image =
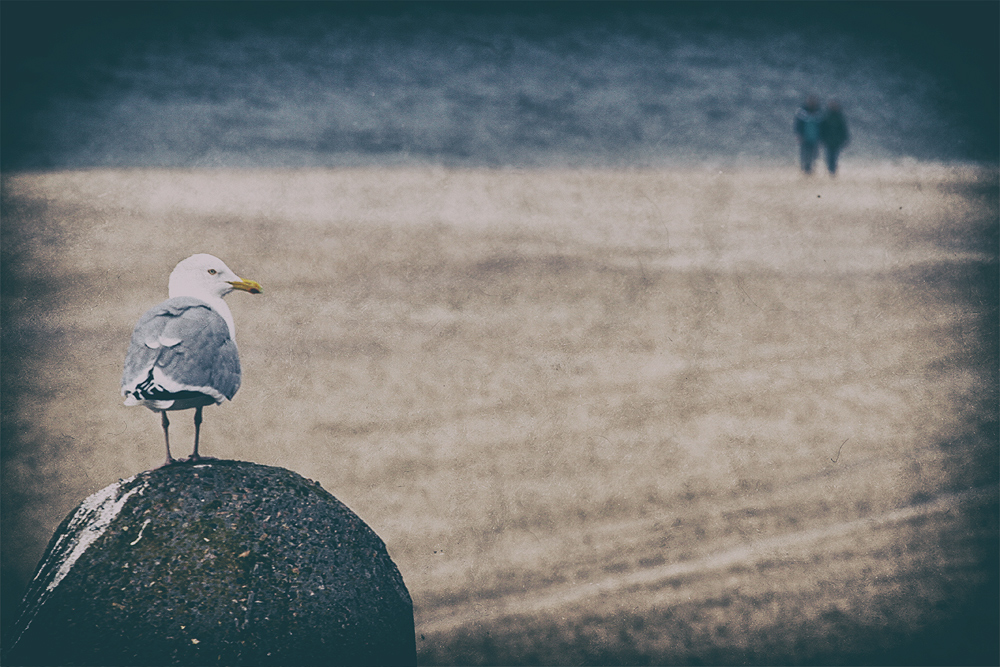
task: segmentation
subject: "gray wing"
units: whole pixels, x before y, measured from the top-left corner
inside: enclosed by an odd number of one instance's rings
[[[159,389],[169,392],[192,391],[213,394],[218,403],[222,398],[231,399],[239,389],[241,372],[237,347],[230,335],[226,321],[205,303],[191,297],[178,297],[166,301],[152,308],[143,315],[136,325],[126,357],[121,385],[123,395],[133,392],[157,369],[164,380]],[[161,394],[154,398],[171,398]]]

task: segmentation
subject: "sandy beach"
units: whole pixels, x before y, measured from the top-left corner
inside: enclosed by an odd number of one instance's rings
[[[163,463],[159,417],[122,404],[117,388],[131,329],[144,310],[166,297],[166,278],[177,260],[207,251],[265,287],[264,295],[231,295],[244,382],[233,403],[206,409],[201,453],[288,468],[318,482],[359,514],[384,539],[414,598],[419,658],[423,664],[543,664],[703,662],[802,663],[913,655],[934,639],[943,654],[997,650],[965,622],[997,577],[997,171],[989,168],[910,161],[850,165],[837,180],[779,168],[523,169],[84,170],[3,175],[4,326],[5,350],[3,493],[4,602],[17,600],[56,526],[82,498],[112,482]],[[171,419],[176,455],[187,456],[194,430],[188,412]]]

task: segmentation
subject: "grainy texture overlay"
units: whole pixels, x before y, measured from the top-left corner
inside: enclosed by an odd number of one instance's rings
[[[997,170],[910,162],[852,167],[836,179],[806,179],[790,169],[539,170],[367,169],[272,171],[103,170],[10,174],[3,177],[4,361],[4,600],[17,599],[56,525],[85,495],[162,462],[162,435],[156,414],[122,406],[117,384],[132,325],[144,310],[165,297],[166,277],[179,258],[208,251],[264,286],[263,296],[231,300],[243,364],[243,387],[232,403],[210,409],[202,431],[202,453],[287,468],[319,482],[355,511],[383,538],[414,599],[418,658],[425,663],[846,662],[995,662],[997,581]],[[175,419],[171,437],[180,444],[194,437],[190,421]]]

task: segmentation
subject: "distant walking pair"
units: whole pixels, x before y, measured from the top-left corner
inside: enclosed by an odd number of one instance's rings
[[[804,173],[812,174],[813,166],[819,152],[819,145],[823,143],[828,171],[832,175],[836,175],[839,152],[850,142],[846,121],[840,105],[836,101],[830,100],[825,111],[821,110],[819,100],[814,96],[809,96],[803,105],[795,114],[794,130],[799,142],[800,152],[800,164]]]

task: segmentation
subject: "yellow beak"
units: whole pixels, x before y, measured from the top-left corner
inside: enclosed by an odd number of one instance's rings
[[[257,294],[262,293],[263,289],[261,285],[255,281],[251,280],[245,280],[241,279],[236,281],[229,281],[235,290],[245,291],[252,294]]]

